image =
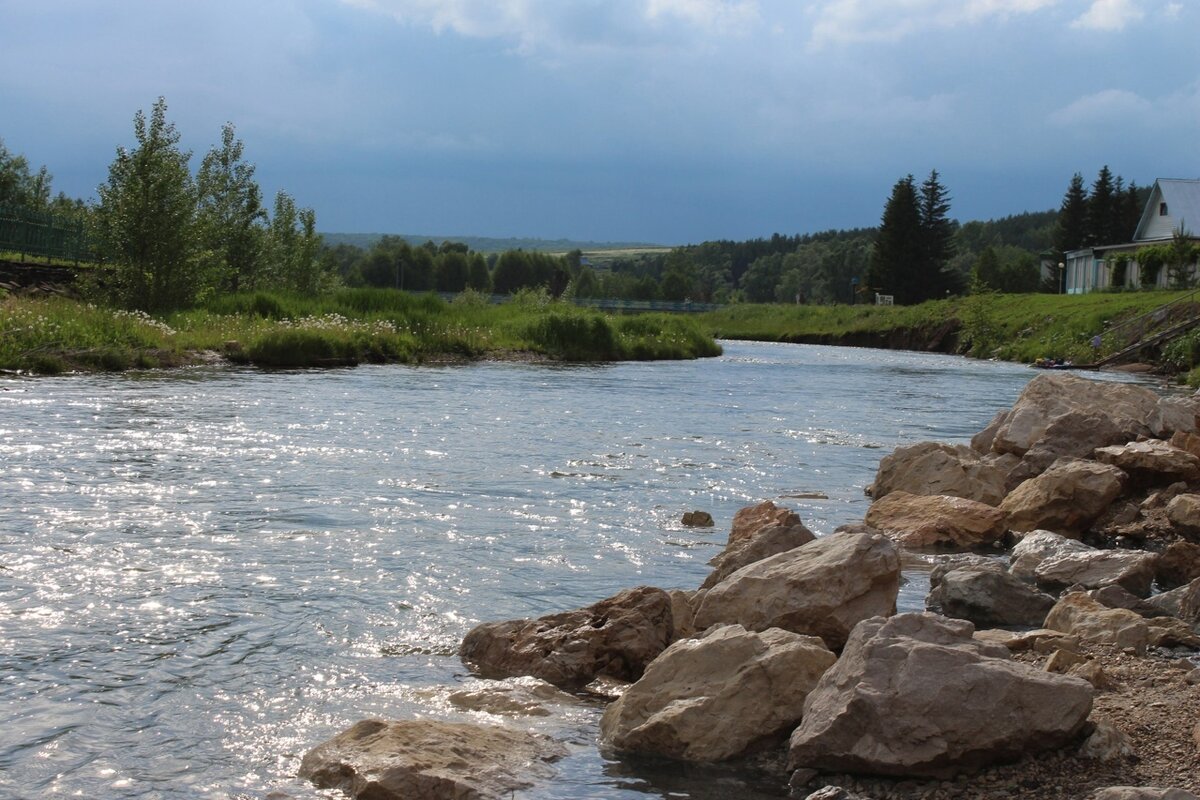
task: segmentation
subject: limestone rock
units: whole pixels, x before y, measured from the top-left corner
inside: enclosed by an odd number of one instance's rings
[[[715,523],[710,513],[699,510],[694,510],[683,513],[681,520],[681,524],[687,527],[713,527]]]
[[[1037,590],[997,567],[965,566],[946,572],[931,590],[926,600],[926,607],[947,616],[968,620],[980,626],[1040,626],[1055,602],[1053,597]]]
[[[866,515],[866,524],[883,532],[890,538],[907,547],[917,549],[942,548],[971,549],[989,546],[1005,533],[1005,515],[995,508],[986,504],[961,498],[937,495],[916,495],[896,490],[872,504]]]
[[[480,624],[466,635],[459,650],[463,662],[483,677],[500,678],[530,675],[561,687],[574,688],[584,686],[600,674],[626,680],[636,680],[647,665],[670,643],[674,629],[671,597],[661,589],[638,586],[585,608],[546,616],[535,620],[516,620]]]
[[[703,595],[703,590],[693,591],[692,592],[676,589],[668,591],[671,604],[673,627],[671,641],[690,637],[696,633],[693,623],[696,606]]]
[[[1010,470],[1009,478],[1022,480],[1039,475],[1061,458],[1071,459],[1090,458],[1097,447],[1127,443],[1131,438],[1125,430],[1114,423],[1102,410],[1088,409],[1069,412],[1055,419],[1050,423],[1041,439],[1021,457],[1019,465]]]
[[[1123,445],[1102,447],[1095,449],[1095,460],[1117,467],[1143,485],[1152,486],[1165,485],[1178,481],[1193,481],[1200,478],[1200,458],[1160,440],[1147,440],[1127,443]]]
[[[454,707],[464,711],[479,711],[502,716],[548,716],[552,713],[545,706],[570,704],[574,701],[573,697],[550,684],[535,678],[522,677],[493,682],[489,682],[456,691],[448,695],[447,700]]]
[[[1200,577],[1200,545],[1184,541],[1177,541],[1172,543],[1159,554],[1156,564],[1156,578],[1159,585],[1166,589],[1182,586]]]
[[[1085,552],[1068,553],[1043,560],[1034,571],[1035,583],[1045,591],[1056,592],[1076,585],[1092,589],[1114,584],[1121,586],[1133,594],[1143,598],[1149,595],[1154,576],[1155,558],[1153,554],[1138,550],[1094,550]]]
[[[1088,596],[1109,608],[1122,608],[1130,610],[1145,618],[1153,618],[1171,615],[1145,599],[1138,597],[1121,586],[1115,584],[1111,584],[1101,588],[1093,590],[1087,592]]]
[[[1150,638],[1148,622],[1135,613],[1125,609],[1109,609],[1081,592],[1072,592],[1061,598],[1047,616],[1044,627],[1078,636],[1083,641],[1132,648],[1139,653],[1144,653]]]
[[[1156,647],[1177,647],[1200,648],[1200,636],[1195,632],[1190,624],[1181,619],[1170,617],[1158,617],[1146,620],[1149,632],[1149,645]]]
[[[1012,408],[996,426],[990,448],[997,452],[1010,452],[1022,457],[1037,444],[1047,439],[1047,429],[1058,419],[1070,413],[1099,413],[1127,442],[1152,433],[1145,422],[1158,406],[1158,396],[1148,388],[1131,384],[1096,381],[1062,373],[1047,372],[1034,378],[1025,388]],[[1089,450],[1070,454],[1078,456],[1089,455]],[[1069,434],[1062,439],[1072,439]]]
[[[994,629],[977,630],[974,636],[978,641],[1002,645],[1012,652],[1032,651],[1040,654],[1052,653],[1058,650],[1079,651],[1079,637],[1059,631],[1040,628],[1028,631],[1018,632]]]
[[[1093,794],[1091,800],[1200,800],[1195,794],[1184,790],[1171,788],[1139,787],[1120,786],[1102,789]]]
[[[1193,432],[1176,431],[1169,439],[1171,445],[1179,448],[1195,455],[1200,456],[1200,436]]]
[[[322,788],[339,790],[352,797],[376,800],[445,800],[449,798],[503,798],[554,776],[548,764],[566,755],[565,748],[546,737],[500,727],[421,720],[388,722],[373,719],[362,721],[306,753],[298,774]]]
[[[762,631],[773,627],[821,637],[831,649],[840,649],[852,627],[864,618],[894,613],[900,578],[900,559],[896,548],[887,538],[877,534],[836,533],[744,567],[711,588],[699,603],[694,624],[698,631],[716,624],[739,624],[751,630]]]
[[[941,776],[1061,746],[1075,738],[1085,725],[1092,703],[1092,687],[1083,680],[1051,674],[1012,660],[1004,647],[975,642],[971,623],[925,614],[902,614],[889,619],[865,620],[855,628],[840,659],[821,679],[806,701],[803,720],[790,739],[789,766],[900,776]]]
[[[709,562],[715,569],[702,584],[701,589],[709,589],[742,567],[773,555],[791,550],[812,541],[816,538],[795,513],[768,502],[738,512],[726,548]],[[742,516],[746,511],[753,512]]]
[[[795,512],[785,507],[776,506],[771,500],[741,509],[733,517],[728,543],[732,544],[744,538],[748,538],[761,529],[774,526],[803,526],[801,519]]]
[[[616,749],[702,762],[719,761],[741,755],[758,742],[789,732],[801,718],[805,697],[836,658],[820,639],[774,628],[758,633],[733,625],[712,628],[699,638],[676,642],[651,663],[644,675],[605,711],[601,723],[601,742]]]
[[[1079,757],[1105,762],[1128,758],[1132,758],[1136,756],[1132,743],[1128,736],[1110,723],[1101,721],[1079,749]]]
[[[1048,529],[1061,533],[1083,531],[1121,494],[1125,478],[1124,472],[1114,467],[1093,462],[1060,460],[1041,474],[1024,482],[1005,498],[999,507],[1007,516],[1009,527],[1016,531]]]
[[[1177,617],[1192,625],[1200,624],[1200,577],[1186,585],[1151,597],[1147,602],[1163,611],[1168,615]]]
[[[1035,530],[1028,534],[1014,547],[1010,557],[1010,573],[1027,582],[1033,582],[1035,570],[1040,563],[1048,558],[1070,553],[1094,551],[1093,548],[1079,541],[1046,530]]]
[[[1200,399],[1193,395],[1185,397],[1161,397],[1147,421],[1148,425],[1154,436],[1161,438],[1169,438],[1176,434],[1194,434],[1197,430],[1197,414],[1200,414]]]
[[[1200,539],[1200,495],[1190,493],[1178,494],[1167,504],[1167,517],[1172,526],[1183,536],[1190,540]]]
[[[963,553],[939,557],[929,575],[930,589],[936,589],[946,574],[951,571],[968,568],[976,569],[981,571],[1006,572],[1004,563],[998,559],[971,553]]]
[[[924,442],[900,447],[881,460],[874,482],[867,493],[878,501],[897,489],[916,495],[940,495],[964,498],[994,506],[998,505],[1005,495],[1006,471],[986,461],[975,451],[963,445],[951,445],[933,442]]]

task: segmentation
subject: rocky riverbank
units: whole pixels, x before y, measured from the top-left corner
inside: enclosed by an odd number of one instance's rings
[[[816,538],[793,512],[769,502],[739,511],[711,574],[696,590],[628,589],[588,607],[535,619],[484,623],[465,636],[459,655],[476,675],[495,682],[451,702],[515,720],[505,727],[426,721],[362,721],[306,755],[300,773],[320,786],[372,798],[506,797],[553,778],[564,745],[520,729],[520,716],[547,712],[576,696],[609,697],[597,744],[618,757],[647,755],[700,763],[745,759],[778,766],[780,792],[817,800],[864,798],[1195,798],[1200,790],[1200,495],[1200,397],[1162,398],[1145,388],[1047,373],[1032,380],[1018,401],[964,447],[922,442],[884,457],[870,492],[874,501],[863,522]],[[895,613],[903,566],[916,560],[933,563],[926,613]]]

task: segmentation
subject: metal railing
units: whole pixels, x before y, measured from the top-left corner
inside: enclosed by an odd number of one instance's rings
[[[0,252],[11,252],[49,259],[59,259],[76,263],[92,260],[93,256],[85,225],[81,220],[15,206],[0,206]]]

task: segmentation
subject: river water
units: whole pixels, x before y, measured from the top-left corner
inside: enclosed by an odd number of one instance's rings
[[[703,579],[737,508],[769,498],[796,509],[818,535],[863,517],[876,464],[895,445],[923,440],[964,441],[1013,400],[1033,374],[1024,367],[925,354],[794,345],[727,343],[724,357],[694,362],[571,366],[495,363],[447,367],[374,366],[315,372],[223,368],[0,381],[0,797],[247,798],[323,796],[293,777],[303,752],[361,717],[463,718],[446,700],[450,690],[476,685],[454,655],[462,635],[478,621],[537,615],[584,605],[633,585],[693,588]],[[527,793],[536,798],[752,797],[783,794],[778,785],[735,770],[703,771],[617,761],[595,751],[599,704],[581,701],[556,706],[550,717],[517,720],[569,744],[554,783]],[[690,508],[711,511],[716,529],[683,529],[677,519]],[[902,608],[921,608],[924,589],[918,577],[902,593]]]

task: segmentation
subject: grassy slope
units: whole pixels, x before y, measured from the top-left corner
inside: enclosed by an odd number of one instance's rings
[[[1190,293],[1161,291],[1075,295],[989,295],[934,301],[910,307],[739,305],[702,315],[701,325],[718,337],[736,339],[910,346],[914,349],[951,349],[980,357],[1029,362],[1041,357],[1054,357],[1089,363],[1093,358],[1090,339],[1105,330],[1107,324],[1134,317]],[[1126,331],[1105,335],[1101,354],[1112,352],[1128,343]]]
[[[356,363],[500,357],[526,352],[550,359],[587,361],[681,359],[718,355],[721,349],[692,319],[666,315],[614,317],[545,300],[544,296],[530,295],[499,307],[479,302],[446,303],[434,296],[416,296],[390,290],[343,290],[315,299],[259,294],[224,297],[208,306],[155,319],[138,313],[115,311],[61,298],[37,299],[10,297],[0,299],[0,369],[53,373],[77,369],[121,370],[129,367],[185,364],[204,351],[218,351],[233,359],[268,366],[324,366]]]

